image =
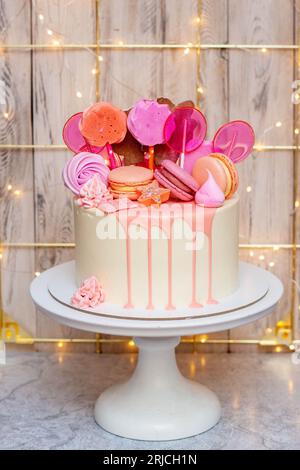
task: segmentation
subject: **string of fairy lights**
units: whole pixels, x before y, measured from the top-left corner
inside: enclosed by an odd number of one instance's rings
[[[196,51],[211,49],[233,49],[259,53],[265,56],[273,50],[299,50],[299,45],[277,45],[219,44],[197,44],[190,42],[183,44],[126,44],[120,39],[112,44],[77,44],[67,43],[68,38],[47,23],[45,16],[42,12],[37,12],[37,20],[45,35],[48,40],[43,44],[0,44],[0,55],[10,51],[19,50],[34,51],[38,50],[59,51],[78,49],[84,49],[94,57],[95,64],[90,70],[91,75],[98,80],[100,73],[100,65],[105,62],[105,54],[101,51],[114,50],[171,50],[175,49],[181,51],[182,57],[188,57]],[[284,248],[293,249],[293,244],[268,244],[253,245],[240,245],[241,249],[246,249],[250,258],[255,258],[259,264],[272,270],[276,264],[276,254]],[[266,134],[281,129],[284,125],[290,126],[291,122],[290,118],[277,120],[264,130],[255,147],[255,153],[267,152],[273,150],[281,150],[294,151],[300,149],[297,145],[265,145]],[[41,149],[62,150],[67,148],[63,145],[57,144],[46,145],[10,144],[0,144],[0,150],[21,149],[30,149],[37,150]],[[23,188],[8,180],[3,195],[8,198],[14,198],[16,202],[26,194],[34,192],[32,188]],[[14,110],[10,102],[6,99],[4,107],[2,105],[2,118],[8,122],[14,118]],[[0,243],[0,262],[3,258],[4,250],[17,247],[17,243]],[[203,98],[206,92],[203,84],[198,83],[196,88],[197,96],[197,101]],[[44,243],[42,247],[72,247],[73,243]],[[87,99],[82,89],[75,89],[73,97],[79,100]],[[200,28],[204,20],[200,15],[193,18],[192,22],[196,28]],[[37,243],[20,243],[24,248],[28,247],[39,248]],[[254,188],[249,183],[244,190],[246,194],[250,196]],[[131,90],[138,96],[137,92],[118,79],[119,84]],[[300,129],[296,126],[292,131],[296,137],[300,134]],[[293,210],[297,210],[300,206],[300,201],[296,198]],[[47,186],[53,189],[61,185],[61,180],[55,184]],[[300,101],[300,93],[294,92],[295,98]],[[37,271],[33,275],[39,276],[41,272]],[[2,271],[9,271],[2,265]],[[23,272],[32,275],[32,271]],[[62,347],[63,343],[61,341],[58,346]],[[297,244],[296,249],[300,248]],[[266,254],[267,250],[270,256]]]

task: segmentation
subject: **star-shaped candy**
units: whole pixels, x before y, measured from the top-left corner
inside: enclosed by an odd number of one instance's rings
[[[159,205],[165,202],[167,202],[170,196],[170,190],[167,189],[159,186],[158,182],[155,180],[150,184],[146,186],[143,188],[138,188],[139,194],[138,201],[146,206],[151,206],[149,205],[155,204]]]

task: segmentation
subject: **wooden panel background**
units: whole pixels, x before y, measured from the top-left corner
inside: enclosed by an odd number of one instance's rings
[[[167,96],[176,102],[186,99],[198,100],[208,119],[210,138],[219,125],[230,119],[239,118],[249,120],[255,128],[258,143],[265,145],[291,145],[295,142],[294,119],[298,120],[298,108],[291,103],[292,83],[298,72],[298,54],[291,50],[211,49],[201,50],[199,58],[195,49],[185,56],[182,49],[113,50],[101,48],[101,43],[148,44],[172,43],[239,44],[296,44],[299,38],[299,0],[99,0],[35,0],[0,0],[0,22],[1,44],[53,43],[95,44],[98,30],[100,50],[85,49],[27,50],[0,51],[0,79],[5,91],[5,103],[0,102],[0,144],[62,144],[61,131],[66,118],[95,100],[96,89],[98,84],[101,98],[126,109],[141,97]],[[61,182],[61,170],[70,153],[63,150],[23,150],[0,149],[0,218],[0,240],[11,242],[73,242],[72,198]],[[294,234],[299,241],[299,229],[292,224],[295,195],[293,171],[299,172],[296,152],[275,150],[255,153],[239,167],[241,204],[240,219],[240,242],[244,244],[271,243],[292,243]],[[2,294],[5,311],[22,325],[31,335],[46,338],[93,338],[93,335],[63,327],[35,311],[29,298],[28,287],[35,271],[41,271],[73,257],[72,249],[6,249],[2,262]],[[241,257],[274,271],[285,284],[285,295],[277,310],[268,318],[244,327],[211,336],[220,339],[258,339],[263,337],[268,326],[274,328],[279,319],[287,319],[291,308],[292,264],[292,250],[275,250],[241,250]],[[228,350],[227,345],[204,345],[209,350]],[[100,73],[95,75],[96,54],[101,54]],[[245,350],[245,346],[231,345],[231,351]],[[94,345],[81,345],[79,349],[94,350]],[[275,127],[279,120],[282,127]]]

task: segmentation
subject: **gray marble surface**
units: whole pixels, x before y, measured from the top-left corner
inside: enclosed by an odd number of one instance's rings
[[[137,358],[133,355],[55,354],[28,352],[8,352],[7,365],[0,365],[0,449],[196,449],[300,449],[300,365],[293,365],[290,354],[181,354],[177,356],[180,369],[185,375],[206,385],[218,394],[222,405],[222,418],[217,426],[205,433],[188,439],[160,443],[129,440],[120,438],[106,432],[97,426],[93,418],[93,405],[99,394],[108,386],[127,377],[133,369]]]

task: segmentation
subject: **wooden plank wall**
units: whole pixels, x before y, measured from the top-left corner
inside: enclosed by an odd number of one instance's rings
[[[128,109],[140,97],[167,96],[176,102],[188,99],[198,100],[208,119],[209,127],[208,133],[211,138],[218,126],[229,119],[239,118],[249,120],[255,128],[258,142],[264,145],[290,145],[294,143],[293,120],[299,109],[291,103],[291,85],[298,69],[297,54],[290,50],[273,51],[212,49],[201,50],[200,57],[192,50],[186,55],[180,50],[101,50],[100,75],[94,74],[97,55],[95,51],[87,49],[72,51],[56,49],[31,52],[19,50],[0,53],[0,78],[5,84],[6,104],[0,104],[0,143],[47,144],[60,144],[62,126],[67,117],[95,100],[97,79],[101,98]],[[216,44],[294,44],[299,40],[299,0],[100,0],[97,7],[96,0],[37,0],[30,2],[22,0],[0,0],[0,23],[2,43],[82,43],[95,43],[98,20],[100,43],[195,43]],[[1,241],[72,242],[74,238],[71,196],[61,183],[61,170],[70,152],[58,150],[2,150],[0,154]],[[293,173],[297,156],[291,151],[257,152],[239,167],[241,183],[240,243],[291,243],[293,239],[293,213],[294,208]],[[35,271],[41,271],[73,257],[72,250],[51,248],[34,250],[6,250],[2,264],[2,292],[5,310],[31,334],[41,337],[92,338],[93,335],[60,326],[34,310],[28,294],[28,286]],[[292,256],[291,250],[267,251],[241,251],[241,257],[272,270],[284,281],[286,292],[280,306],[272,316],[248,326],[212,336],[219,339],[262,338],[267,327],[274,328],[278,319],[287,319],[290,307]],[[225,351],[228,345],[208,346],[208,350]],[[245,350],[245,346],[233,345],[231,351]],[[80,346],[85,350],[93,350],[94,346]],[[15,189],[23,191],[20,196],[14,194]],[[9,192],[8,183],[14,187]],[[8,108],[9,116],[3,116]]]

